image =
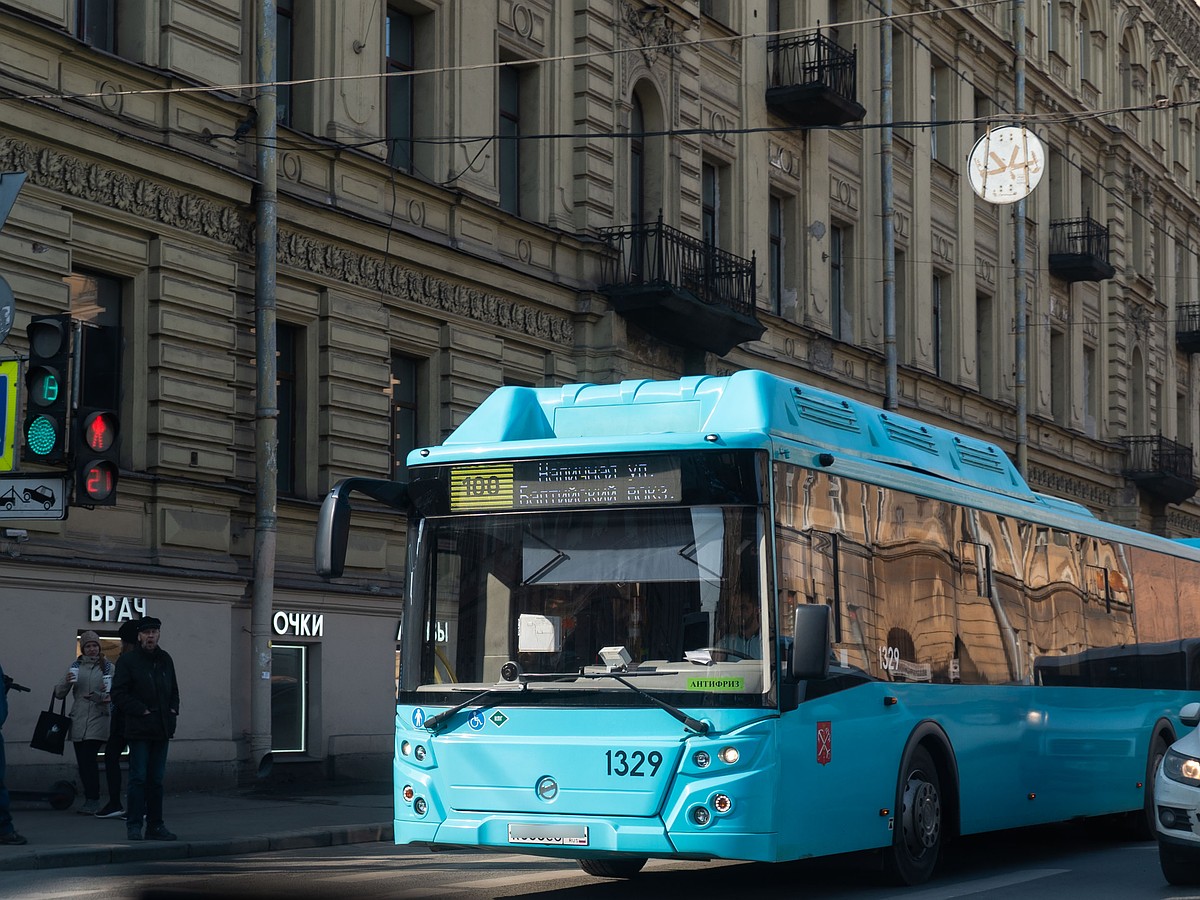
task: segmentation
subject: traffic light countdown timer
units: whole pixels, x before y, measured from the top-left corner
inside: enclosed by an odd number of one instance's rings
[[[115,410],[79,409],[76,418],[76,433],[78,442],[74,453],[75,493],[75,502],[82,505],[102,506],[115,504],[119,465],[117,457],[119,446],[118,436],[119,424]]]
[[[69,407],[68,383],[70,379],[72,328],[69,314],[34,316],[27,328],[29,348],[29,363],[26,375],[27,399],[22,457],[23,461],[50,464],[61,464],[67,459],[67,426]]]

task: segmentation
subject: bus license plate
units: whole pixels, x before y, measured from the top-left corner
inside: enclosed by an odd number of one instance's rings
[[[508,825],[508,839],[510,844],[529,844],[567,846],[588,846],[588,826],[582,826],[513,824]]]

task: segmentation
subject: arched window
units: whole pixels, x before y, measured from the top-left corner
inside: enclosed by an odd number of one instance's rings
[[[1090,18],[1086,5],[1081,5],[1078,14],[1076,55],[1080,81],[1092,81]]]
[[[641,101],[635,94],[632,100],[632,107],[630,121],[630,225],[639,225],[645,223],[645,148],[644,144],[645,122]]]

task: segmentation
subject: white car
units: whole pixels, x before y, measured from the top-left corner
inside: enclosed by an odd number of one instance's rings
[[[1200,730],[1195,727],[1200,721],[1200,703],[1193,702],[1185,705],[1179,713],[1182,724],[1193,727],[1191,731],[1171,745],[1162,759],[1154,785],[1155,822],[1161,869],[1168,882],[1174,885],[1200,885]]]

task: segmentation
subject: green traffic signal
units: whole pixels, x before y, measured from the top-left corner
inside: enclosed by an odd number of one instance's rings
[[[60,427],[51,417],[44,415],[35,416],[28,424],[26,431],[26,446],[30,453],[38,457],[44,457],[49,455],[61,444]]]

